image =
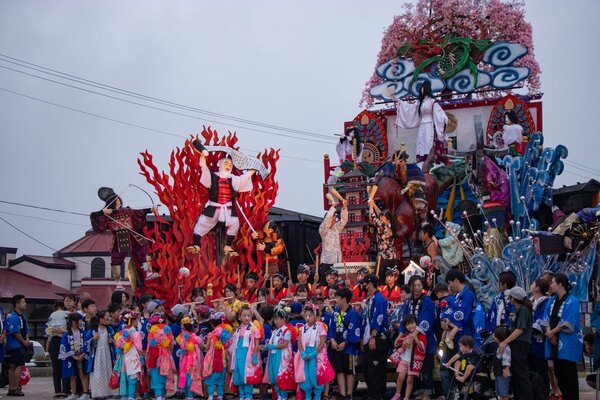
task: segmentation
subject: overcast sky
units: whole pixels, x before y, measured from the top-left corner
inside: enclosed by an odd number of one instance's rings
[[[148,206],[149,200],[141,191],[127,188],[130,182],[151,190],[139,172],[136,161],[139,152],[148,148],[160,169],[166,169],[171,150],[184,142],[183,137],[210,125],[222,132],[237,130],[242,149],[280,148],[282,157],[278,165],[279,193],[277,206],[321,216],[322,212],[323,153],[335,154],[333,134],[360,111],[358,105],[364,84],[372,73],[384,30],[401,10],[402,1],[247,1],[0,1],[0,54],[119,88],[205,110],[267,124],[320,134],[322,138],[285,132],[288,136],[302,136],[306,141],[276,135],[278,131],[170,108],[193,118],[141,107],[0,68],[0,137],[0,200],[87,213],[102,208],[96,193],[99,186],[112,186],[130,206]],[[600,176],[600,134],[594,114],[600,110],[598,77],[600,25],[600,2],[596,0],[560,1],[539,0],[526,2],[527,20],[533,24],[536,57],[540,64],[544,106],[544,131],[547,145],[566,144],[570,159],[578,163],[579,169],[569,166],[557,183],[569,184]],[[0,203],[0,217],[51,247],[58,249],[82,236],[90,224],[86,217],[31,209]],[[31,240],[0,220],[0,246],[18,247],[20,254],[50,255],[53,251]],[[7,90],[97,115],[92,116],[14,94]],[[51,79],[55,78],[2,61],[0,66],[22,70]],[[139,126],[128,125],[100,118],[108,118]],[[247,129],[269,130],[270,134]]]

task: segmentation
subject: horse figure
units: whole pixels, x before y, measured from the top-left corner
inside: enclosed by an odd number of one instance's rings
[[[378,187],[374,200],[381,205],[381,210],[386,209],[393,213],[392,226],[395,239],[396,253],[401,267],[402,264],[402,247],[406,239],[417,240],[413,235],[418,231],[417,220],[424,222],[432,217],[429,214],[429,210],[435,210],[437,206],[437,198],[450,183],[450,182],[440,185],[429,173],[425,173],[426,184],[425,189],[428,208],[419,217],[407,195],[402,193],[402,185],[396,180],[387,176],[381,176],[376,179],[376,184]]]

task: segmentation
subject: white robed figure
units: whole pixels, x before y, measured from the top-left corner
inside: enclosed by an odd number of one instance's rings
[[[397,128],[410,129],[419,127],[416,140],[416,162],[422,162],[428,160],[428,163],[445,163],[445,143],[446,141],[445,130],[448,120],[447,116],[441,107],[433,97],[431,89],[431,83],[428,81],[424,81],[419,90],[419,99],[418,103],[411,103],[404,101],[397,101],[397,116],[395,124]]]
[[[210,232],[218,222],[224,222],[226,229],[226,243],[224,247],[224,252],[233,252],[232,244],[240,226],[239,220],[236,209],[236,197],[237,193],[252,191],[252,180],[255,170],[250,170],[239,176],[233,174],[233,162],[231,158],[226,157],[218,161],[219,170],[215,173],[208,168],[206,160],[207,150],[199,144],[201,174],[200,183],[209,190],[209,200],[206,204],[194,228],[194,246],[187,247],[189,252],[199,252],[200,238]]]

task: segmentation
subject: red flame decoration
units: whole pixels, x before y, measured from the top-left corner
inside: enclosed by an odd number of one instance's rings
[[[170,224],[160,216],[152,229],[146,230],[146,234],[156,242],[149,243],[153,261],[152,266],[154,271],[160,273],[161,279],[146,282],[144,290],[165,301],[169,306],[182,301],[188,301],[193,288],[200,286],[206,288],[210,282],[213,288],[213,297],[220,297],[224,286],[228,283],[236,284],[246,270],[255,272],[262,277],[263,253],[259,252],[253,259],[253,253],[255,245],[251,238],[252,231],[243,217],[239,214],[240,228],[235,244],[239,256],[230,258],[225,265],[221,266],[216,263],[215,235],[207,235],[201,239],[201,251],[199,255],[187,254],[186,247],[193,244],[193,228],[208,199],[208,190],[200,184],[200,157],[193,149],[192,142],[196,137],[206,145],[227,146],[238,150],[236,132],[220,138],[218,132],[209,127],[203,129],[199,136],[192,136],[186,140],[182,149],[178,148],[171,152],[169,164],[169,172],[159,172],[153,161],[153,156],[147,151],[140,153],[141,157],[138,161],[142,174],[154,188],[160,200],[168,209],[172,220]],[[269,175],[264,181],[259,174],[253,174],[253,188],[251,192],[239,193],[236,200],[254,228],[259,231],[266,222],[270,208],[274,205],[278,190],[278,184],[275,180],[276,164],[279,158],[279,151],[272,148],[256,155],[269,170]],[[207,163],[210,169],[216,171],[218,162],[225,154],[221,152],[213,152],[207,158]],[[179,270],[183,265],[191,271],[188,277],[179,276]]]

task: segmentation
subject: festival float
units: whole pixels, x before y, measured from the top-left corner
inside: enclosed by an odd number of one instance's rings
[[[525,20],[523,4],[514,2],[422,0],[405,8],[385,31],[373,74],[366,83],[361,102],[366,108],[345,125],[337,147],[337,159],[324,155],[324,208],[329,209],[331,193],[344,193],[348,202],[349,216],[341,241],[352,246],[343,246],[343,262],[334,265],[341,272],[367,265],[382,276],[382,261],[375,248],[377,234],[369,220],[370,197],[380,210],[390,210],[398,268],[441,276],[450,268],[457,267],[467,273],[476,288],[478,299],[488,308],[497,291],[498,274],[504,270],[514,271],[519,286],[526,288],[545,271],[565,273],[574,284],[574,295],[586,303],[590,289],[595,287],[599,212],[597,195],[592,202],[561,210],[553,202],[553,185],[556,177],[563,172],[568,151],[564,145],[547,143],[543,135],[540,69],[534,54],[531,25]],[[425,222],[434,225],[441,251],[429,264],[418,257],[424,252],[419,229]],[[362,260],[357,259],[356,248],[362,249]]]
[[[462,268],[476,288],[478,298],[487,308],[497,292],[498,273],[506,269],[515,272],[519,286],[526,288],[545,271],[564,272],[575,285],[574,294],[584,303],[596,281],[598,225],[598,195],[576,206],[564,201],[562,211],[553,200],[554,179],[563,172],[568,151],[562,144],[547,144],[543,135],[543,105],[539,82],[540,70],[534,54],[531,25],[524,18],[524,4],[512,2],[420,0],[395,17],[384,33],[374,72],[366,84],[360,105],[366,107],[344,125],[334,158],[324,155],[323,208],[345,200],[349,218],[340,236],[341,260],[333,266],[352,281],[358,268],[366,266],[383,277],[389,265],[377,255],[377,234],[370,218],[374,209],[390,211],[396,266],[406,276],[417,273],[427,273],[431,286],[450,268]],[[276,175],[279,150],[267,149],[253,157],[240,153],[235,132],[221,135],[209,127],[172,150],[167,171],[160,171],[149,152],[143,152],[138,162],[140,170],[169,213],[161,215],[155,212],[153,224],[142,232],[148,244],[148,264],[135,266],[144,290],[172,305],[189,302],[193,287],[206,287],[208,299],[221,297],[227,282],[242,288],[245,274],[255,272],[262,286],[266,272],[282,272],[291,277],[291,267],[280,257],[286,249],[268,217],[279,190]],[[217,204],[209,184],[217,184],[225,156],[231,157],[229,175],[250,180],[248,190],[226,189],[229,205]],[[420,234],[424,222],[434,226],[441,253],[427,261]],[[202,166],[208,168],[212,177],[201,184]],[[322,248],[313,248],[316,272]],[[237,226],[228,225],[228,217],[237,217]],[[145,273],[161,279],[143,279]],[[259,172],[245,176],[244,169]]]

